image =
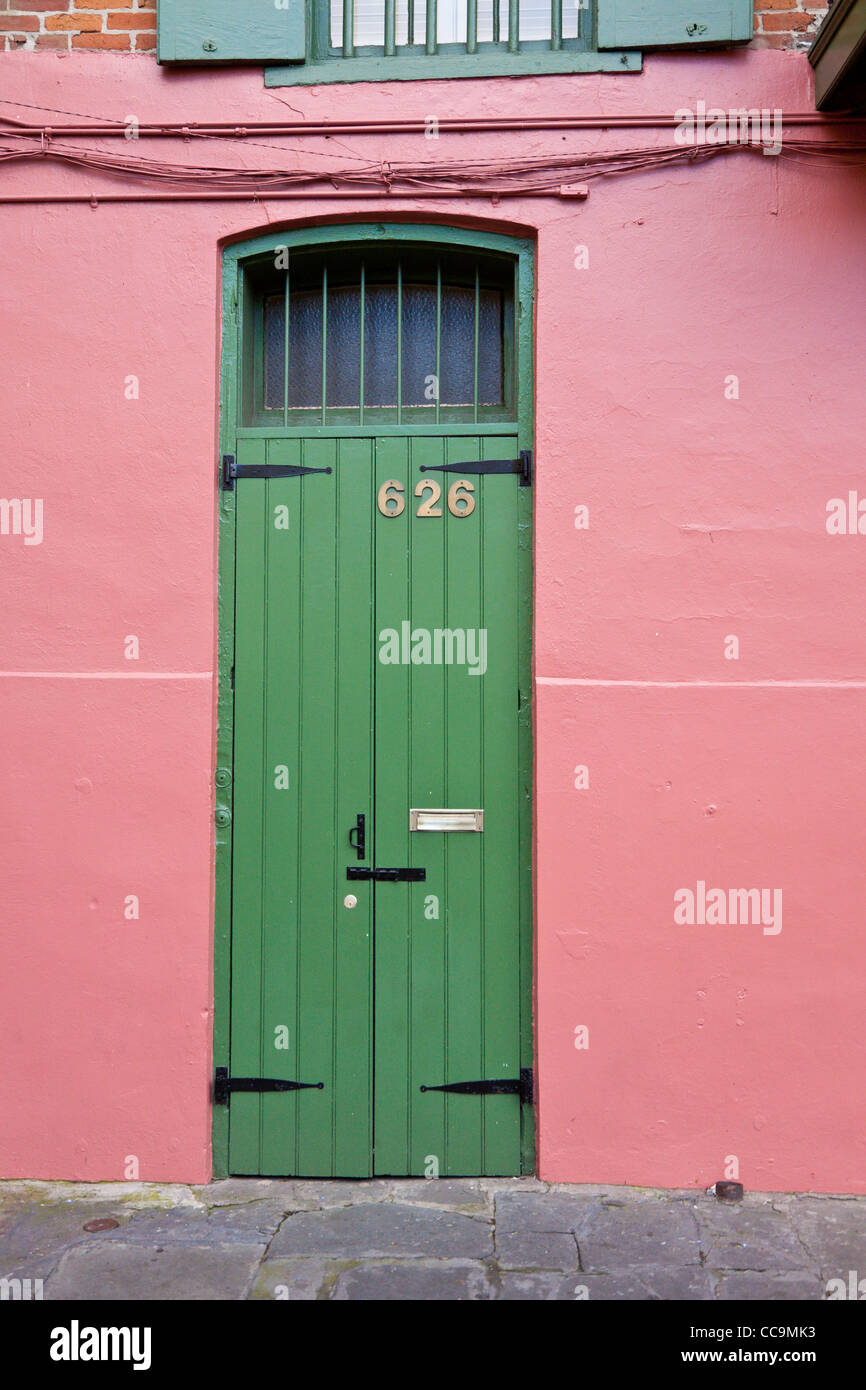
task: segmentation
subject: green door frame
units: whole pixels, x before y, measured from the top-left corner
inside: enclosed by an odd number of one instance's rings
[[[501,425],[322,427],[243,426],[241,420],[249,362],[245,276],[248,265],[274,258],[278,248],[305,248],[355,242],[420,243],[503,253],[516,258],[515,323],[517,370],[517,431],[521,450],[533,448],[533,351],[534,243],[528,239],[445,225],[408,223],[345,223],[278,231],[227,247],[223,253],[220,455],[235,452],[238,438],[295,436],[321,433],[333,436],[441,433],[515,433],[514,421]],[[216,836],[213,1067],[230,1065],[232,829],[234,722],[233,674],[235,645],[235,490],[219,490],[218,567],[218,679],[215,814]],[[520,532],[520,629],[523,664],[520,679],[520,857],[522,866],[520,914],[521,1067],[533,1067],[532,1002],[533,927],[531,789],[532,785],[531,688],[532,581],[531,491],[521,493],[525,512]],[[212,1106],[213,1177],[229,1176],[229,1106]],[[522,1172],[535,1172],[534,1119],[530,1112],[523,1127]]]

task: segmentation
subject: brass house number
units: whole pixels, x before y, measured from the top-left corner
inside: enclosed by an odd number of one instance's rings
[[[384,517],[393,518],[400,516],[405,509],[406,502],[404,485],[399,480],[389,479],[384,482],[377,492],[377,508]],[[449,513],[458,518],[467,517],[475,510],[474,484],[465,479],[459,479],[448,488],[447,503]],[[438,482],[428,479],[418,481],[414,489],[414,495],[422,500],[417,512],[417,517],[442,517],[442,509],[438,504],[441,499],[442,489]]]

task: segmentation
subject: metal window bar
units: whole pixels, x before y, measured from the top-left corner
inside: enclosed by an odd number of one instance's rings
[[[473,54],[477,53],[478,46],[477,33],[477,0],[467,0],[466,14],[467,18],[466,41],[466,50],[468,54]]]
[[[366,303],[365,264],[362,260],[360,271],[360,340],[359,363],[359,424],[364,425],[365,370],[365,315]]]
[[[397,272],[397,400],[397,424],[402,423],[402,301],[403,297],[402,290],[402,263],[398,261]]]
[[[416,23],[416,4],[421,0],[375,0],[371,7],[362,5],[359,12],[362,31],[379,20],[382,43],[378,51],[388,58],[403,52],[404,45],[411,47],[422,44],[427,55],[436,55],[439,51],[438,18],[438,0],[423,0],[426,15],[423,36],[420,23]],[[500,47],[504,42],[507,52],[520,53],[521,0],[508,0],[507,34],[503,0],[490,0],[490,12],[479,15],[479,0],[463,0],[461,7],[465,16],[465,30],[461,38],[453,37],[468,55],[474,55],[491,44]],[[573,19],[571,9],[564,13],[563,0],[550,0],[550,15],[547,35],[537,26],[540,19],[533,6],[530,47],[544,47],[558,53],[578,41],[583,43],[591,32],[588,0],[567,0],[577,11]],[[356,0],[341,0],[342,56],[349,59],[359,55],[355,40]],[[449,0],[448,15],[452,16],[450,6],[460,0]],[[335,4],[333,11],[335,29],[338,11]],[[404,2],[406,6],[404,31],[402,16]]]
[[[440,387],[441,375],[441,321],[442,285],[441,262],[437,262],[436,297],[436,326],[435,349],[435,416],[436,424],[440,424],[440,403],[441,391]]]
[[[326,424],[327,392],[327,265],[325,262],[322,273],[322,373],[321,396],[321,421],[322,425]]]
[[[473,388],[474,422],[478,423],[479,413],[479,345],[480,323],[480,276],[479,267],[476,262],[475,271],[474,333],[473,376]]]
[[[284,289],[284,330],[283,399],[283,425],[287,428],[289,421],[288,415],[289,403],[289,363],[290,341],[290,273],[288,267],[285,274]]]
[[[343,57],[354,57],[354,0],[343,0]]]

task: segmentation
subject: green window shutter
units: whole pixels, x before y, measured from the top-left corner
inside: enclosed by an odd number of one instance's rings
[[[160,62],[303,62],[306,54],[306,0],[158,0],[158,58]]]
[[[750,41],[753,35],[753,0],[598,0],[598,48],[605,49],[667,47]]]

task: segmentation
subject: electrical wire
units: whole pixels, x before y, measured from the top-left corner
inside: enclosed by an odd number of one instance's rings
[[[337,190],[373,189],[422,195],[427,192],[504,197],[557,193],[564,185],[659,168],[698,163],[733,153],[761,154],[765,148],[760,142],[657,146],[592,153],[486,160],[409,163],[368,160],[360,167],[322,168],[235,168],[179,164],[69,146],[54,140],[16,132],[3,133],[7,143],[0,143],[0,164],[38,162],[64,165],[157,186],[212,193],[229,192],[259,196],[326,185]],[[777,157],[816,161],[828,165],[862,165],[866,156],[866,138],[840,141],[786,138]],[[315,158],[314,151],[298,150],[299,154]]]

